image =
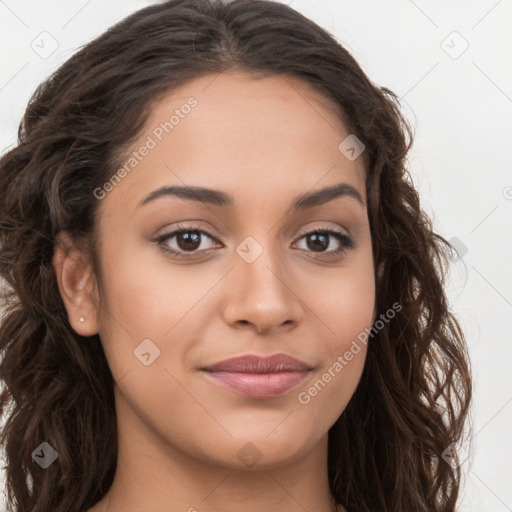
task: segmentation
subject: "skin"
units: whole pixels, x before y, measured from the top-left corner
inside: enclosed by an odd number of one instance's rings
[[[192,96],[199,102],[99,203],[100,261],[103,279],[101,288],[86,253],[75,247],[65,232],[60,235],[54,258],[59,287],[72,328],[84,337],[99,333],[114,379],[119,435],[118,469],[110,492],[88,512],[183,511],[269,511],[336,511],[328,488],[327,461],[328,431],[346,407],[359,382],[366,355],[365,346],[307,405],[299,402],[298,395],[312,386],[375,318],[375,282],[371,238],[366,205],[347,195],[299,212],[290,209],[295,197],[343,182],[354,186],[366,204],[364,163],[362,157],[350,162],[337,148],[348,135],[335,106],[304,83],[289,78],[270,76],[257,78],[237,71],[198,78],[169,94],[154,107],[145,128],[132,149],[140,148],[155,128]],[[303,383],[280,397],[261,399],[240,395],[211,383],[197,368],[243,354],[266,355],[286,353],[315,367]],[[148,194],[165,185],[195,185],[220,190],[233,197],[236,206],[229,208],[172,196],[164,196],[143,206],[137,206]],[[316,228],[339,230],[354,240],[355,246],[329,260],[322,255],[344,247],[330,234],[323,249],[306,235]],[[175,236],[157,244],[154,239],[177,228],[178,223],[209,232],[214,238],[202,235],[192,252]],[[133,353],[146,338],[161,352],[147,367]],[[254,255],[255,247],[240,245],[250,235],[263,252],[250,264],[235,251],[239,245]],[[239,453],[244,447],[257,463],[251,466]],[[186,254],[182,259],[169,256],[164,246]],[[81,291],[76,285],[81,279],[85,285]]]

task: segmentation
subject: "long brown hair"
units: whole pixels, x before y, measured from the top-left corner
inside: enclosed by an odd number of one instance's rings
[[[447,512],[455,510],[461,475],[460,466],[444,461],[443,452],[464,435],[471,395],[470,369],[463,332],[448,306],[444,290],[450,244],[434,230],[422,208],[405,163],[413,138],[412,129],[400,111],[400,102],[394,92],[372,83],[349,53],[331,35],[289,6],[264,0],[171,0],[136,12],[78,51],[35,91],[20,126],[18,144],[0,159],[0,277],[5,281],[4,314],[0,326],[1,380],[0,413],[7,416],[0,440],[5,449],[8,499],[12,512],[83,512],[100,500],[111,486],[116,468],[117,438],[113,379],[98,335],[83,339],[71,328],[58,288],[52,260],[57,234],[64,229],[89,250],[97,272],[97,200],[92,192],[107,181],[122,160],[123,152],[142,129],[152,104],[166,93],[198,76],[230,70],[270,73],[299,78],[341,106],[346,127],[365,144],[368,210],[374,252],[378,315],[398,302],[402,309],[371,338],[361,382],[346,409],[329,432],[329,482],[333,498],[350,512]],[[44,441],[58,452],[58,462],[44,470],[32,460],[32,452]]]

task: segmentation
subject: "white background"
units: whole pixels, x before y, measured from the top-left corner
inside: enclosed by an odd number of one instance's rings
[[[457,238],[463,257],[454,262],[448,290],[451,305],[466,332],[472,360],[475,386],[473,414],[473,455],[464,465],[466,476],[460,512],[512,512],[512,444],[510,437],[512,418],[512,275],[510,268],[512,249],[512,0],[460,0],[448,2],[419,0],[368,1],[326,0],[292,0],[291,6],[326,28],[353,54],[374,83],[393,89],[402,99],[404,111],[416,129],[415,144],[410,156],[410,169],[423,201],[423,207],[433,219],[436,230],[447,239]],[[15,143],[17,127],[32,92],[39,83],[83,45],[129,13],[154,2],[118,0],[78,0],[58,1],[0,0],[0,112],[1,118],[0,149],[2,153]],[[53,45],[58,45],[53,54],[40,56],[33,48],[49,52]]]

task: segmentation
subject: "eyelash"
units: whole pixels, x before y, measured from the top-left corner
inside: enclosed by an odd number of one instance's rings
[[[322,259],[334,259],[339,257],[355,247],[355,243],[353,239],[345,234],[336,230],[318,227],[303,234],[298,240],[300,240],[310,235],[318,233],[332,235],[340,244],[340,249],[323,253],[316,253],[313,251],[306,251],[315,253]],[[214,241],[220,243],[212,234],[195,226],[178,225],[176,229],[167,233],[158,236],[154,241],[160,245],[163,251],[170,253],[173,257],[186,258],[203,251],[177,251],[169,248],[163,245],[168,240],[182,233],[193,232],[205,235]]]

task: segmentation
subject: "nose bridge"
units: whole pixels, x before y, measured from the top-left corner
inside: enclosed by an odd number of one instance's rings
[[[241,322],[254,324],[259,330],[268,330],[290,321],[295,322],[300,319],[301,311],[301,306],[293,291],[293,284],[288,282],[290,272],[286,272],[284,259],[280,256],[280,248],[272,235],[263,231],[257,234],[248,236],[240,242],[236,248],[236,258],[232,278],[237,289],[230,296],[231,298],[225,312],[226,320],[231,323]]]
[[[279,252],[282,248],[278,247],[271,234],[261,232],[253,236],[248,236],[237,245],[236,250],[239,259],[236,262],[236,272],[246,291],[259,294],[263,292],[270,299],[272,295],[285,296],[282,289],[284,286],[282,274],[282,259]]]

